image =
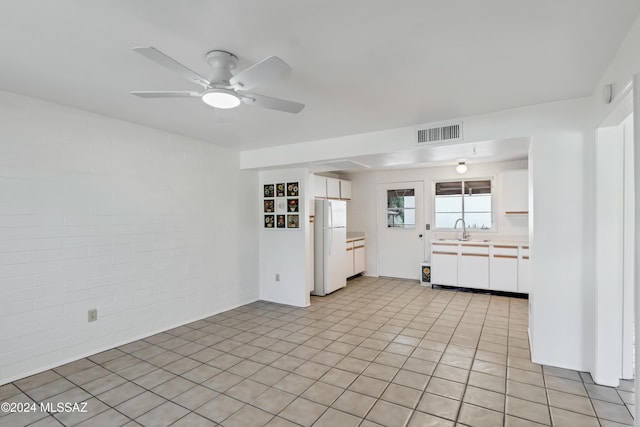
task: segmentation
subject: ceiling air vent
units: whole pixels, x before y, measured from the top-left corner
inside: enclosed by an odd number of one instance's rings
[[[430,144],[450,143],[462,141],[462,122],[433,125],[430,125],[418,128],[417,133],[417,143],[420,145],[425,144],[432,145]]]

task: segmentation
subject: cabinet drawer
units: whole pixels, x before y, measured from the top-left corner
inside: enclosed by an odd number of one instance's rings
[[[353,241],[354,248],[360,248],[365,246],[365,239],[358,239]]]
[[[436,253],[457,254],[458,252],[458,245],[456,244],[432,244],[432,252]]]
[[[470,255],[488,255],[489,253],[489,245],[478,245],[466,244],[462,244],[461,247],[461,253],[463,256],[467,254]]]
[[[353,241],[349,241],[347,242],[346,243],[346,251],[352,251],[354,248],[354,243]]]
[[[493,255],[496,256],[508,256],[517,257],[518,255],[518,248],[517,246],[505,245],[494,245],[493,250]]]

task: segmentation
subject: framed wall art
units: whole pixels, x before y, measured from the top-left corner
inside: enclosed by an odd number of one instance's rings
[[[299,182],[279,182],[273,183],[263,184],[262,189],[263,193],[262,202],[262,227],[268,229],[277,230],[300,229],[301,197],[301,190]]]
[[[299,215],[295,214],[291,214],[287,215],[287,228],[291,228],[289,229],[295,228],[295,229],[299,228]]]
[[[299,187],[298,182],[290,182],[292,183],[287,183],[287,196],[292,197],[298,197],[299,195]]]

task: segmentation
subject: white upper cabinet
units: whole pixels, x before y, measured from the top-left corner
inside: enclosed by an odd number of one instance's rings
[[[314,187],[314,198],[327,198],[327,178],[322,176],[313,175]]]
[[[351,182],[346,180],[340,180],[340,198],[343,200],[351,200]]]
[[[340,199],[340,180],[335,178],[326,178],[327,184],[327,193],[326,197],[329,199]]]
[[[346,180],[316,175],[313,175],[314,189],[314,197],[323,199],[346,200],[351,200],[352,193],[351,190],[351,182]]]
[[[508,215],[527,214],[529,209],[528,206],[528,170],[515,170],[502,172],[500,175],[501,195],[501,202],[504,213]]]

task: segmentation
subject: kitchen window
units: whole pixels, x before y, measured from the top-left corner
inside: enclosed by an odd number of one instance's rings
[[[415,228],[415,190],[411,188],[409,189],[405,189],[387,190],[387,228]]]
[[[492,228],[492,179],[482,180],[463,180],[435,182],[435,194],[434,198],[435,214],[434,229],[453,229],[456,221],[460,218],[464,219],[467,229],[488,230]]]

